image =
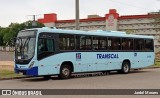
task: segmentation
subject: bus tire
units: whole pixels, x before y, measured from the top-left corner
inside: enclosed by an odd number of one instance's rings
[[[130,72],[130,66],[129,62],[123,62],[122,65],[122,67],[120,71],[119,72],[123,74],[126,74]]]
[[[71,67],[69,65],[65,64],[61,66],[60,70],[60,74],[57,76],[61,79],[69,79],[71,76]]]

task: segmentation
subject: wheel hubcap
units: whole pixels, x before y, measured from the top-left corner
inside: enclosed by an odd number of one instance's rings
[[[129,67],[126,63],[124,66],[124,71],[127,72],[128,72],[129,68]]]
[[[70,73],[68,68],[63,68],[62,72],[65,76],[69,76],[69,72]]]

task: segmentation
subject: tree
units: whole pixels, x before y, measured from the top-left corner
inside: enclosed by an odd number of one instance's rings
[[[0,27],[0,46],[4,45],[3,44],[3,32],[1,31],[5,28]]]
[[[37,21],[29,21],[22,23],[22,24],[26,26],[26,29],[35,28],[40,28],[46,26],[44,24],[40,23]]]
[[[32,26],[33,21],[32,23],[32,21],[28,21],[20,24],[18,23],[11,23],[8,27],[4,28],[0,27],[0,45],[11,45],[12,43],[11,44],[11,39],[15,38],[17,35],[19,31],[26,29],[35,28],[35,27],[38,28],[44,27],[45,26],[41,23],[35,21],[35,24],[36,22],[37,26]]]
[[[3,41],[2,45],[9,45],[10,43],[10,41],[9,41],[13,36],[13,32],[11,32],[9,27],[6,27],[8,28],[3,28],[5,29],[1,30],[2,41],[3,39],[2,43]]]
[[[14,38],[13,34],[7,33],[3,36],[4,44],[7,45],[11,45],[11,39]]]

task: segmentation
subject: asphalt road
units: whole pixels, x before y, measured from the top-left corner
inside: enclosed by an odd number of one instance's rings
[[[157,69],[145,69],[137,71],[134,71],[128,74],[123,74],[111,73],[110,75],[98,76],[96,76],[100,74],[93,75],[89,77],[82,75],[75,75],[74,78],[67,80],[60,80],[56,77],[53,77],[49,80],[44,80],[44,79],[40,77],[35,78],[16,79],[12,80],[1,80],[0,83],[0,89],[160,89],[160,68],[155,68]],[[151,96],[144,95],[137,96],[133,95],[129,96],[128,95],[122,96],[117,96],[109,95],[108,97],[112,98],[116,97],[117,98],[126,98],[130,97],[135,98],[150,98]],[[79,96],[73,95],[75,96],[70,95],[72,96],[55,96],[60,98],[62,98],[60,97],[67,98],[77,97],[81,98],[85,97],[90,98],[96,98],[96,96],[92,96],[93,95],[87,96]],[[106,98],[106,96],[97,96],[98,97],[102,97]],[[159,98],[160,96],[152,96]],[[51,98],[53,97],[49,96],[47,96]]]

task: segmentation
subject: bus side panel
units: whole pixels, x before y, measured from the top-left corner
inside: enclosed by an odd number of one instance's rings
[[[96,59],[95,60],[95,61],[97,68],[98,71],[110,70],[114,70],[122,68],[119,66],[121,66],[120,62],[119,55],[118,53],[108,52],[95,52]]]
[[[153,65],[154,63],[154,61],[155,57],[154,52],[134,52],[134,59],[133,63],[132,68],[141,68]]]
[[[133,59],[134,61],[133,57],[133,53],[131,52],[99,52],[95,55],[97,55],[97,59],[96,62],[98,62],[97,66],[97,70],[120,70],[122,66],[123,61],[125,60],[129,60],[132,66]]]
[[[56,66],[54,62],[55,61],[50,60],[52,57],[44,59],[43,59],[39,61],[38,74],[41,75],[45,75],[58,74],[57,64]]]
[[[123,59],[122,58],[121,60],[122,56],[120,53],[112,52],[83,52],[79,53],[76,54],[82,55],[81,56],[80,55],[81,59],[77,59],[76,57],[76,68],[78,68],[74,71],[78,72],[93,71],[97,71],[112,70],[117,70],[121,69],[121,67]],[[121,58],[118,57],[121,56]],[[86,69],[87,67],[87,71]]]
[[[121,69],[122,64],[124,60],[129,60],[131,64],[131,68],[141,68],[149,66],[153,64],[154,62],[154,53],[152,52],[148,53],[142,52],[67,52],[65,53],[61,53],[50,56],[39,61],[39,75],[40,75],[59,74],[62,63],[66,61],[69,61],[73,63],[74,71],[75,72],[79,72],[96,71],[113,70],[117,70]]]
[[[60,54],[56,54],[45,58],[39,61],[39,75],[48,75],[55,74],[59,74],[60,70],[61,64],[66,61],[71,61],[73,64],[74,65],[75,58],[74,60],[75,55],[74,54],[76,53],[58,53]]]

